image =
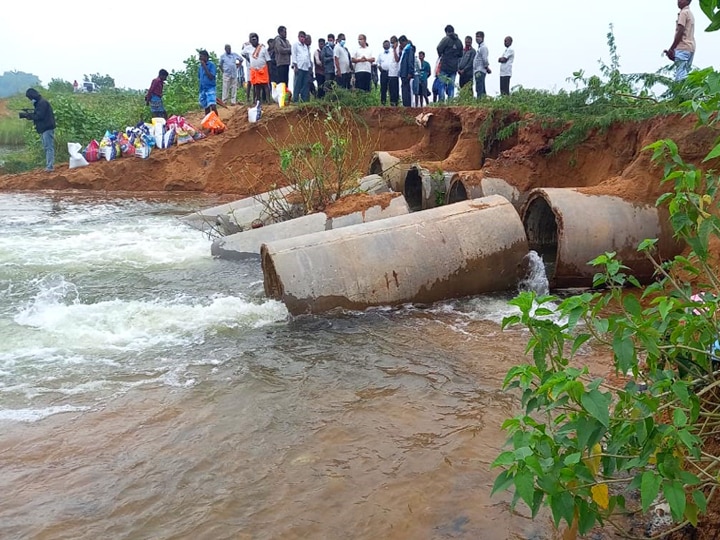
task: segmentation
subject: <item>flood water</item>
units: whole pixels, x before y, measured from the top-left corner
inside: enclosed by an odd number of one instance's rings
[[[0,487],[0,539],[190,538],[195,539],[355,538],[364,539],[553,539],[547,516],[531,521],[524,509],[509,511],[510,494],[489,495],[496,473],[488,467],[504,443],[501,421],[515,412],[516,400],[500,390],[507,369],[522,358],[527,336],[521,329],[501,332],[499,321],[513,310],[506,304],[511,295],[489,295],[432,305],[290,318],[282,304],[264,298],[260,261],[222,261],[210,257],[210,239],[175,219],[209,203],[188,198],[142,199],[34,193],[0,195]]]

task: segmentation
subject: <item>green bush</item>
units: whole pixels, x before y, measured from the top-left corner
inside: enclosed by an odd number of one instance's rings
[[[513,505],[522,499],[535,515],[543,504],[550,506],[556,527],[564,520],[571,530],[585,535],[595,523],[611,522],[619,512],[647,511],[659,495],[666,501],[679,528],[688,523],[695,526],[720,484],[720,457],[707,452],[702,443],[720,433],[720,372],[714,356],[720,356],[716,345],[720,331],[720,279],[710,242],[720,238],[720,178],[713,170],[705,171],[683,160],[674,141],[660,140],[646,149],[653,152],[653,160],[665,165],[665,182],[674,187],[656,202],[667,207],[676,237],[687,243],[689,254],[664,263],[654,256],[655,239],[644,240],[638,248],[654,265],[659,280],[643,290],[641,300],[623,290],[626,285],[640,286],[613,253],[600,254],[592,263],[600,268],[593,282],[605,292],[588,292],[561,300],[553,296],[536,297],[525,292],[511,302],[521,313],[504,319],[503,328],[520,323],[530,331],[529,351],[533,362],[512,367],[505,379],[505,388],[519,390],[522,412],[504,422],[510,448],[499,455],[492,465],[502,469],[492,490],[514,489]],[[704,123],[716,122],[720,95],[720,73],[708,69],[692,73],[680,91],[692,98],[684,105]],[[575,355],[585,343],[595,343],[611,351],[616,372],[628,378],[623,387],[614,387],[604,378],[591,378],[587,368],[574,365]],[[705,157],[705,163],[720,157],[720,144],[716,144]],[[639,502],[633,502],[632,492],[639,492]]]

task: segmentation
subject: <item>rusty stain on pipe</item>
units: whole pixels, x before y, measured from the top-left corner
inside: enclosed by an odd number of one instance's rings
[[[284,301],[291,314],[318,313],[337,308],[360,310],[379,305],[397,305],[410,302],[423,303],[513,288],[517,282],[520,265],[528,250],[525,232],[518,214],[505,198],[494,196],[425,211],[264,244],[260,250],[266,296]]]

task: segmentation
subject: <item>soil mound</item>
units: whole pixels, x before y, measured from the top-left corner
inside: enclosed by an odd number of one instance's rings
[[[684,159],[699,164],[719,134],[708,128],[697,129],[693,118],[677,116],[660,117],[641,122],[617,124],[604,132],[591,133],[585,141],[574,148],[553,153],[550,148],[559,131],[543,128],[540,122],[526,122],[510,137],[502,141],[482,141],[481,133],[496,132],[504,125],[488,126],[488,110],[471,107],[447,107],[416,109],[377,107],[356,112],[367,129],[367,141],[354,141],[357,148],[387,151],[407,163],[419,163],[432,171],[482,171],[483,175],[503,179],[523,192],[536,187],[577,187],[588,193],[613,195],[632,200],[652,202],[666,189],[660,185],[663,170],[650,162],[650,153],[642,149],[658,139],[671,138],[676,141]],[[93,163],[87,167],[70,170],[63,163],[52,174],[42,171],[0,176],[0,190],[70,189],[136,192],[190,191],[237,198],[262,192],[283,184],[278,153],[268,142],[269,137],[278,141],[297,142],[297,134],[304,131],[293,129],[303,122],[320,121],[314,109],[267,107],[260,122],[249,124],[244,106],[219,111],[228,128],[225,132],[196,142],[163,150],[155,150],[148,159],[128,158]],[[518,119],[509,115],[501,120],[505,125]],[[372,154],[362,157],[368,168]],[[199,125],[199,116],[188,119]]]

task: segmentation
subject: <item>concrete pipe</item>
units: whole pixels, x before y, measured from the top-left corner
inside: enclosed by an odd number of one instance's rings
[[[362,178],[357,182],[359,191],[367,193],[371,195],[375,195],[392,191],[380,174],[371,174]],[[351,190],[351,192],[357,192],[357,188],[356,190]]]
[[[410,302],[423,303],[514,288],[517,283],[519,265],[528,251],[527,240],[518,214],[506,199],[495,196],[432,209],[420,214],[416,213],[265,244],[261,250],[265,292],[270,297],[282,300],[292,315],[323,312],[335,308],[358,310],[381,305],[397,305]]]
[[[485,177],[481,170],[474,171],[464,171],[453,174],[447,194],[446,204],[450,204],[461,201],[485,196],[496,195],[500,195],[508,199],[519,212],[526,198],[526,194],[522,194],[517,188],[503,179],[490,177]]]
[[[443,172],[432,173],[428,170],[418,165],[412,165],[406,174],[404,182],[403,191],[406,200],[411,211],[416,211],[429,209],[437,206],[445,201],[447,192],[449,189],[450,181],[454,173],[441,173]]]
[[[618,257],[641,282],[649,282],[653,277],[654,269],[645,256],[636,250],[640,242],[649,238],[658,238],[658,256],[663,259],[673,257],[681,252],[682,246],[673,239],[673,233],[665,212],[650,204],[636,203],[612,196],[584,194],[574,189],[560,188],[538,188],[529,192],[521,214],[530,247],[541,255],[544,261],[549,282],[551,287],[592,287],[593,277],[598,270],[587,262],[606,252],[616,252]]]
[[[405,176],[411,165],[402,162],[399,158],[387,152],[377,151],[373,153],[369,169],[369,175],[377,174],[381,176],[392,190],[401,193],[403,192],[403,184]]]
[[[304,235],[387,218],[407,214],[409,210],[402,196],[398,195],[386,206],[376,205],[361,211],[353,212],[343,216],[329,217],[324,213],[318,213],[304,216],[287,221],[241,232],[217,239],[211,244],[211,254],[216,257],[224,259],[237,260],[259,257],[262,244],[274,241],[293,238]]]
[[[250,196],[239,200],[194,212],[179,219],[190,226],[206,232],[217,227],[218,223],[218,216],[225,216],[231,221],[238,223],[232,216],[234,214],[241,215],[243,211],[251,208],[255,208],[258,214],[272,201],[283,198],[293,190],[289,187],[284,187],[254,196]]]

